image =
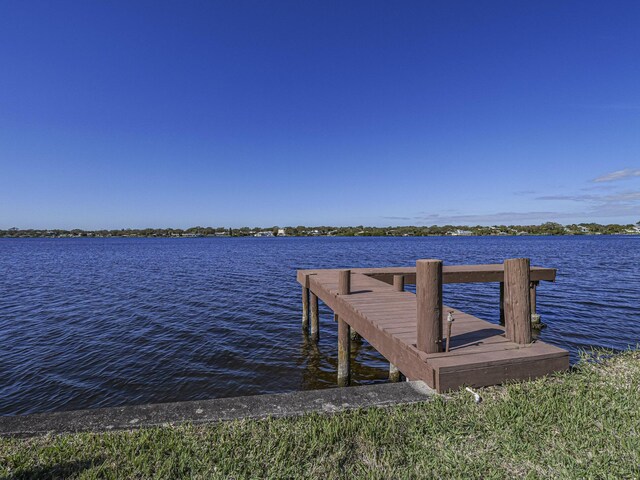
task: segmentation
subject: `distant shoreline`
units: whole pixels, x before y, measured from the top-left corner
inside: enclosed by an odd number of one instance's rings
[[[252,237],[349,237],[360,236],[393,237],[460,236],[560,236],[583,235],[640,235],[640,223],[627,225],[587,223],[564,225],[550,222],[539,225],[456,226],[452,225],[438,226],[423,226],[367,227],[362,226],[344,227],[319,226],[315,227],[298,226],[294,227],[248,227],[236,228],[214,227],[193,227],[186,229],[109,229],[90,230],[74,229],[70,230],[60,229],[24,229],[12,228],[5,230],[0,229],[0,238],[163,238]]]

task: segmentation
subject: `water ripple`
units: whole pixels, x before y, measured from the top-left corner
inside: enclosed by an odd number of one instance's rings
[[[622,349],[640,340],[640,242],[637,237],[600,237],[297,238],[183,239],[0,239],[0,415],[198,399],[335,386],[337,358],[337,327],[328,308],[321,303],[321,339],[317,345],[303,336],[300,327],[300,290],[295,280],[295,269],[411,265],[419,258],[441,258],[450,264],[501,262],[504,258],[526,256],[535,264],[559,268],[556,284],[543,283],[539,288],[538,310],[548,327],[540,335],[543,340],[570,349],[574,361],[580,348],[599,346]],[[496,284],[445,285],[445,303],[497,323],[499,290]],[[353,345],[353,374],[355,383],[385,382],[388,363],[365,342]]]

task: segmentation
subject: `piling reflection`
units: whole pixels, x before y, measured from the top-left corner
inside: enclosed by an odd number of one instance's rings
[[[323,341],[316,343],[308,333],[302,332],[300,346],[299,364],[302,368],[302,389],[314,389],[331,388],[337,386],[337,369],[338,365],[336,339],[334,332],[328,331],[323,336]],[[382,355],[375,350],[366,340],[359,336],[350,342],[351,368],[351,385],[378,383],[389,381],[389,365]],[[326,326],[324,330],[329,330]]]

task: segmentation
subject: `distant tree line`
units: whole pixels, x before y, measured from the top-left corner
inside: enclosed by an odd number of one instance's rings
[[[450,225],[377,227],[357,226],[341,227],[323,226],[251,227],[234,228],[220,227],[205,227],[197,226],[185,229],[164,228],[83,230],[79,229],[66,230],[62,229],[24,229],[12,228],[0,231],[0,237],[50,237],[54,238],[75,237],[216,237],[277,236],[441,236],[446,235],[469,236],[516,235],[586,235],[619,234],[640,234],[640,223],[623,225],[617,224],[608,224],[586,223],[564,225],[554,222],[548,222],[538,225],[505,225],[483,226]]]

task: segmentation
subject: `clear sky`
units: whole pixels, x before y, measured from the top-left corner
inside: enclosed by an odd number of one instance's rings
[[[4,1],[0,2],[0,228],[82,228],[309,225],[403,225],[571,222],[635,222],[640,220],[640,2],[514,1],[238,1]]]

